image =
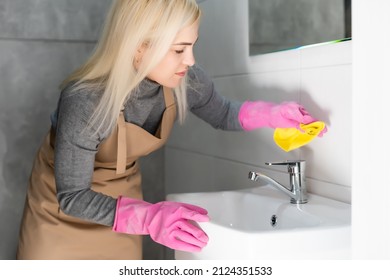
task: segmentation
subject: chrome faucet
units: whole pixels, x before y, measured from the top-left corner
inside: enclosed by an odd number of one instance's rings
[[[258,181],[259,178],[263,179],[272,186],[278,189],[290,197],[290,202],[294,204],[303,204],[308,202],[308,198],[306,186],[305,173],[305,166],[306,164],[304,160],[289,160],[281,162],[266,162],[265,165],[286,165],[289,173],[290,187],[288,188],[284,186],[275,180],[261,173],[251,171],[249,174],[249,179],[253,181]]]

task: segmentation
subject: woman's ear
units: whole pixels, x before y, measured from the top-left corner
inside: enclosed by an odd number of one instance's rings
[[[138,69],[141,63],[145,52],[147,48],[147,43],[142,43],[138,48],[135,56],[134,63],[135,68]]]

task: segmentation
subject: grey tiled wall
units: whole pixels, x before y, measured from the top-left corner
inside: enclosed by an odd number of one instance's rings
[[[0,0],[0,36],[4,38],[37,39],[73,40],[88,41],[96,41],[105,14],[110,0]]]
[[[0,259],[14,259],[17,242],[20,219],[22,214],[27,184],[35,154],[46,132],[49,128],[49,116],[56,104],[59,94],[58,85],[68,74],[85,60],[94,47],[102,26],[104,18],[111,0],[0,0],[0,225]],[[153,188],[157,185],[159,190],[163,189],[161,177],[163,173],[162,162],[163,153],[160,152],[141,162],[144,172],[155,174],[145,181],[145,199],[158,200],[161,196]],[[161,248],[147,241],[145,258],[153,259],[161,257]]]

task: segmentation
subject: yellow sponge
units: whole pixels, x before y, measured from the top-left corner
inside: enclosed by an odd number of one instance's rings
[[[325,127],[325,122],[317,121],[309,124],[300,124],[301,131],[295,128],[276,128],[274,132],[274,140],[277,145],[282,149],[287,152],[298,148],[305,145],[313,140]]]

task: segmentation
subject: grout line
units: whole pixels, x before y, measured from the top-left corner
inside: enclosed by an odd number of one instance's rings
[[[342,63],[319,66],[301,67],[294,68],[290,68],[274,70],[266,71],[248,72],[238,73],[223,75],[212,75],[211,78],[214,79],[220,79],[236,77],[243,77],[253,75],[262,74],[273,73],[291,71],[299,71],[311,69],[331,68],[332,67],[345,66],[352,65],[352,61],[347,63]]]
[[[345,66],[352,65],[352,60],[351,62],[343,63],[332,64],[320,66],[301,67],[300,69],[303,70],[311,69],[328,68],[341,66]]]
[[[299,92],[298,101],[299,99],[299,104],[302,104],[302,94],[303,90],[302,87],[302,71],[303,73],[302,64],[302,50],[300,49],[298,54],[299,56]],[[298,154],[299,154],[299,158],[302,158],[302,155],[303,153],[301,149],[299,149]]]

